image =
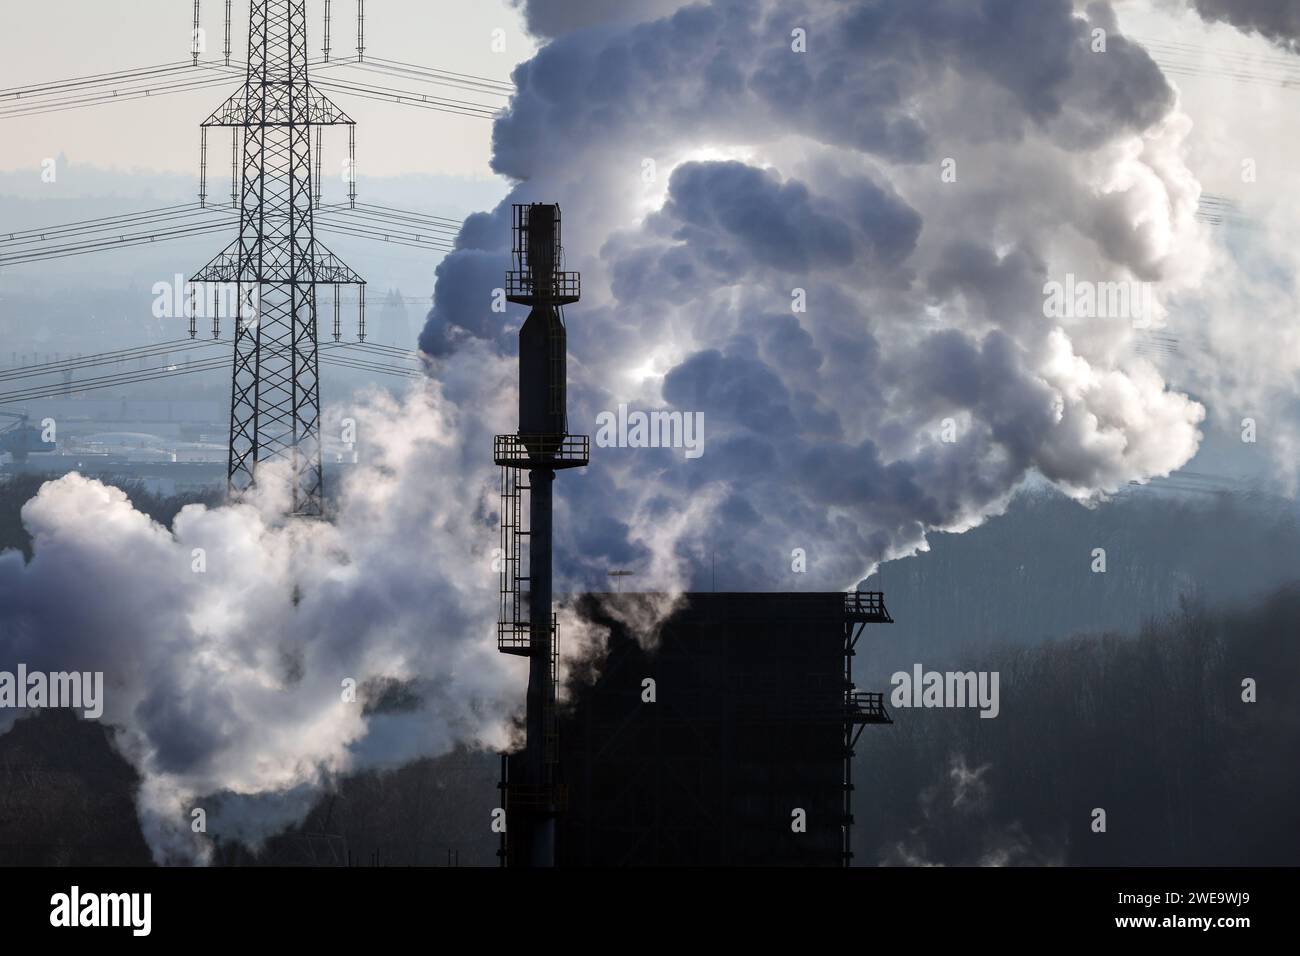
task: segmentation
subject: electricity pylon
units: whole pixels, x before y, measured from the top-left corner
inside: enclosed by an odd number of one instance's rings
[[[204,184],[206,180],[206,138],[209,127],[232,128],[232,178],[238,177],[239,237],[189,281],[234,286],[236,308],[228,476],[230,492],[237,495],[254,484],[256,467],[265,462],[287,461],[292,471],[292,513],[319,516],[323,511],[316,286],[358,284],[364,309],[364,280],[315,238],[313,207],[319,204],[319,192],[313,192],[313,137],[317,143],[315,176],[320,177],[320,128],[335,125],[354,127],[354,121],[311,85],[309,78],[305,0],[252,0],[246,83],[203,123]],[[355,201],[355,178],[350,178],[349,199]]]

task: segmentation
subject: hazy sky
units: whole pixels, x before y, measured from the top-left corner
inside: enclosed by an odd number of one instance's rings
[[[188,59],[192,18],[191,0],[47,0],[38,4],[6,3],[0,39],[0,89],[157,65]],[[0,170],[38,169],[43,158],[64,154],[71,164],[188,173],[198,169],[199,122],[228,95],[219,88],[173,94],[151,101],[126,102],[39,116],[4,120],[0,141]],[[366,6],[366,50],[369,55],[506,81],[516,63],[531,56],[536,45],[523,30],[519,13],[504,0],[371,0]],[[336,101],[358,121],[358,166],[365,174],[386,176],[412,172],[488,177],[490,121],[339,95]],[[333,0],[332,55],[355,54],[357,4],[352,0]],[[208,35],[208,56],[219,56],[224,42],[224,0],[202,0],[202,23]],[[489,102],[491,98],[424,86],[408,80],[347,71],[357,81]],[[234,57],[246,57],[248,0],[234,0]],[[308,0],[311,49],[320,56],[324,0]],[[503,30],[504,52],[492,52],[493,31]]]

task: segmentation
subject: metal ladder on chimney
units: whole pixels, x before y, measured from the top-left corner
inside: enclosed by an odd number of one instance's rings
[[[531,487],[524,482],[525,470],[504,464],[501,468],[500,561],[500,599],[498,623],[498,650],[503,653],[526,656],[531,653],[530,624],[522,609],[528,605],[522,592],[530,579],[523,556],[523,540],[529,536],[529,531],[523,527],[524,516],[523,495]]]
[[[500,530],[500,608],[498,624],[498,648],[500,652],[529,657],[532,649],[529,614],[522,613],[529,605],[524,589],[529,579],[527,564],[524,558],[522,539],[528,537],[529,531],[523,527],[524,495],[531,487],[523,482],[523,469],[503,465],[502,472]],[[552,695],[545,703],[544,721],[547,762],[553,765],[558,759],[558,734],[557,701],[554,690],[558,685],[558,619],[552,613],[550,661]]]
[[[498,648],[501,653],[530,657],[532,650],[530,627],[531,610],[526,591],[529,575],[523,540],[529,536],[529,530],[524,527],[524,516],[527,512],[524,493],[531,489],[524,481],[525,469],[502,465],[501,484],[500,544],[500,606],[498,624]],[[543,705],[544,751],[550,776],[558,762],[558,718],[557,707],[558,667],[558,618],[552,612],[550,657],[551,693]]]

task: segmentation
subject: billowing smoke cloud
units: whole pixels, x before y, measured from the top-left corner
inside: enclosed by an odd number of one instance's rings
[[[494,131],[494,166],[519,183],[502,207],[467,220],[457,248],[439,267],[436,301],[420,343],[445,369],[461,364],[466,343],[483,342],[509,354],[519,316],[491,312],[491,293],[508,264],[509,202],[555,200],[563,207],[568,268],[583,271],[584,302],[570,311],[571,430],[597,434],[600,415],[627,408],[704,414],[705,453],[689,460],[680,449],[596,448],[590,474],[560,482],[560,494],[581,505],[564,534],[561,564],[579,584],[595,583],[611,566],[665,564],[645,538],[706,495],[715,503],[677,535],[656,538],[689,566],[688,585],[734,588],[850,587],[884,557],[921,547],[926,530],[964,528],[999,509],[1027,476],[1039,474],[1081,499],[1181,467],[1196,450],[1203,411],[1134,353],[1135,324],[1163,321],[1163,297],[1195,286],[1207,263],[1206,239],[1193,218],[1200,188],[1179,157],[1187,126],[1169,85],[1143,49],[1125,40],[1104,3],[1079,16],[1067,0],[1022,4],[937,0],[834,4],[716,0],[629,25],[612,5],[582,4],[583,17],[515,72],[518,94]],[[1114,318],[1044,318],[1044,286],[1072,275],[1085,282],[1144,281],[1154,289],[1152,314]],[[529,23],[550,34],[572,4],[535,0],[525,5]],[[1095,29],[1107,31],[1105,52],[1093,48]]]
[[[1300,327],[1294,319],[1300,310],[1299,193],[1295,186],[1288,138],[1277,135],[1294,117],[1294,99],[1290,88],[1243,81],[1243,76],[1218,74],[1211,84],[1193,84],[1199,112],[1208,117],[1193,150],[1215,193],[1224,193],[1236,204],[1239,218],[1223,230],[1205,277],[1196,290],[1170,303],[1178,319],[1170,328],[1183,344],[1179,381],[1207,404],[1209,428],[1226,436],[1228,446],[1243,450],[1241,461],[1257,460],[1293,496],[1300,487]],[[1208,24],[1227,24],[1260,41],[1232,45],[1232,54],[1271,63],[1278,59],[1265,43],[1300,53],[1300,8],[1283,0],[1192,0],[1191,5]],[[1211,50],[1224,41],[1222,30],[1206,31],[1191,17],[1171,16],[1167,38]],[[1249,94],[1250,109],[1237,109],[1243,93]]]
[[[440,474],[465,476],[464,461],[485,456],[492,430],[479,431],[429,384],[399,402],[378,394],[346,410],[356,420],[361,464],[341,490],[334,522],[285,522],[278,490],[288,486],[267,473],[261,496],[239,506],[185,508],[168,531],[133,509],[121,492],[75,474],[46,484],[22,512],[35,551],[29,563],[15,550],[0,555],[0,660],[36,671],[103,671],[106,681],[103,721],[117,728],[116,744],[144,776],[138,800],[142,826],[157,859],[163,862],[203,861],[211,848],[207,838],[192,832],[193,809],[204,809],[209,834],[257,843],[300,817],[330,778],[357,768],[399,765],[421,755],[446,753],[459,742],[499,747],[509,740],[508,720],[522,693],[523,671],[498,655],[492,638],[497,596],[491,551],[495,485],[461,480],[456,494],[427,492]],[[0,731],[8,730],[18,711],[2,709]]]
[[[566,2],[538,3],[527,0],[510,0],[513,6],[521,8],[528,31],[541,38],[554,38],[578,29],[599,24],[640,22],[660,17],[688,4],[691,0],[639,0],[635,3],[629,3],[624,0],[570,0]]]
[[[1244,31],[1258,33],[1279,45],[1294,51],[1300,48],[1300,8],[1290,0],[1192,0],[1193,7],[1204,19],[1228,23]]]

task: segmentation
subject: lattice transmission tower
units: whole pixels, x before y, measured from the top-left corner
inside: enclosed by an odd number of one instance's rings
[[[361,335],[364,340],[364,280],[317,240],[314,227],[314,206],[320,205],[320,139],[323,126],[349,126],[349,203],[355,204],[355,122],[310,83],[305,0],[251,0],[247,73],[244,85],[202,123],[201,201],[206,202],[207,132],[214,127],[232,129],[232,202],[239,207],[239,236],[189,281],[233,289],[234,348],[228,476],[229,490],[236,495],[252,487],[260,464],[287,461],[292,481],[292,513],[319,516],[323,509],[320,433],[319,359],[317,344],[317,286],[335,285],[335,338],[338,334],[338,285],[359,286]],[[220,294],[213,310],[213,336],[219,336]]]

